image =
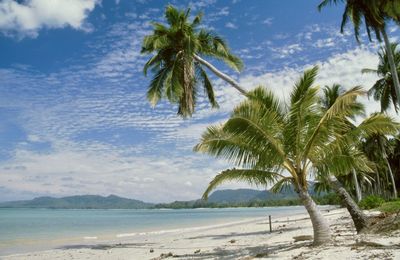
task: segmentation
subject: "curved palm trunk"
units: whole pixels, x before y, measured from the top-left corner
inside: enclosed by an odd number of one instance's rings
[[[341,200],[345,205],[351,216],[355,226],[357,232],[361,232],[360,231],[368,226],[368,219],[367,217],[358,206],[354,201],[349,194],[337,179],[336,177],[332,175],[328,177],[330,185],[336,192],[339,196]]]
[[[394,58],[390,44],[390,42],[387,34],[385,29],[384,27],[381,31],[381,32],[383,36],[387,53],[389,63],[391,72],[393,79],[397,100],[399,106],[400,108],[400,84],[396,66],[394,59]]]
[[[362,198],[362,195],[360,187],[357,176],[356,172],[353,168],[352,172],[355,188],[357,198],[357,202],[360,202]]]
[[[224,73],[220,71],[216,68],[210,63],[198,56],[199,55],[194,54],[194,59],[205,66],[209,69],[216,75],[228,83],[235,88],[244,95],[246,96],[247,95],[247,91],[239,85],[240,84]]]
[[[391,180],[393,188],[393,195],[395,199],[398,197],[396,186],[396,185],[393,174],[390,164],[387,158],[388,157],[385,157],[385,161],[386,161],[389,172],[389,173]]]
[[[316,204],[309,194],[306,190],[301,189],[298,192],[300,199],[304,205],[308,212],[312,223],[314,234],[314,240],[313,245],[320,245],[325,244],[331,241],[331,234],[328,222],[326,220],[321,213]]]

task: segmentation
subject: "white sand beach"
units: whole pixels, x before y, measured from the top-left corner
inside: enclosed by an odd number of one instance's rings
[[[164,259],[170,258],[183,259],[266,259],[274,258],[279,259],[400,259],[400,232],[384,235],[356,234],[349,215],[346,209],[336,209],[328,211],[324,211],[324,215],[328,218],[334,238],[330,245],[319,247],[313,247],[310,240],[295,241],[294,237],[312,235],[311,222],[306,214],[291,216],[272,220],[273,233],[269,232],[268,218],[254,219],[223,225],[181,230],[172,230],[168,232],[129,237],[120,237],[118,241],[110,241],[106,243],[90,245],[74,246],[38,252],[6,256],[2,258],[6,260],[29,259],[37,260],[48,259]]]

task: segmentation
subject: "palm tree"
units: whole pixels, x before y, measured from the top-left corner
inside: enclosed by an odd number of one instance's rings
[[[391,118],[382,116],[382,114],[374,114],[366,118],[357,126],[352,123],[351,120],[355,120],[357,116],[360,117],[365,115],[364,106],[359,102],[355,101],[352,105],[351,112],[343,122],[348,126],[345,132],[341,133],[342,137],[336,139],[339,141],[344,137],[349,136],[352,141],[348,143],[347,149],[340,152],[345,153],[351,151],[355,154],[357,153],[361,156],[365,157],[366,156],[360,147],[360,144],[363,139],[370,138],[376,135],[394,134],[398,132],[398,124],[394,122]],[[358,233],[368,226],[367,216],[362,211],[354,201],[337,177],[327,170],[320,169],[321,173],[327,175],[327,177],[325,177],[341,199],[342,203],[346,206],[352,218],[357,231]],[[334,104],[336,99],[345,91],[340,85],[335,84],[331,87],[325,87],[321,101],[323,108],[327,110]],[[358,200],[359,202],[361,199],[361,191],[356,172],[361,172],[365,173],[362,168],[358,169],[356,163],[351,170]],[[371,129],[376,122],[380,120],[383,129]],[[373,166],[372,162],[368,162],[368,160],[363,160],[371,166],[367,167],[372,171]],[[367,128],[371,128],[370,129],[366,131]]]
[[[191,116],[194,112],[199,85],[203,87],[213,108],[218,107],[212,84],[204,68],[206,67],[219,77],[227,82],[243,94],[247,93],[238,83],[230,77],[217,69],[210,63],[200,56],[205,56],[217,59],[225,63],[235,70],[240,71],[243,66],[242,61],[231,53],[227,44],[220,36],[208,30],[199,28],[202,18],[201,13],[194,17],[193,21],[189,21],[190,9],[185,11],[179,10],[170,5],[166,7],[165,16],[168,26],[160,23],[153,23],[154,29],[153,33],[144,37],[142,48],[142,54],[156,54],[147,61],[144,67],[144,74],[146,75],[149,68],[155,73],[148,90],[147,96],[151,104],[155,106],[161,98],[165,97],[172,103],[178,104],[178,114],[184,117]]]
[[[392,154],[393,149],[390,142],[386,136],[380,134],[376,134],[371,136],[364,141],[364,147],[369,150],[369,156],[372,161],[376,162],[378,170],[381,169],[387,170],[390,180],[392,187],[392,192],[394,199],[398,196],[392,168],[388,159],[388,155],[387,151]]]
[[[345,92],[345,90],[341,85],[337,84],[333,84],[330,88],[330,86],[326,86],[323,90],[323,95],[321,99],[322,105],[326,110],[330,108],[333,105],[337,98]],[[354,182],[354,186],[356,191],[357,201],[359,202],[362,198],[361,190],[359,185],[356,171],[353,168],[351,171]],[[362,104],[360,103],[354,103],[353,111],[352,115],[354,120],[355,115],[356,116],[360,116],[364,114],[364,108]],[[337,193],[345,192],[347,193],[347,191],[336,190]],[[351,197],[348,193],[346,196],[342,196],[342,198],[346,197]],[[347,123],[352,125],[352,127],[356,127],[349,121]],[[336,187],[342,186],[344,185],[333,185]],[[345,203],[345,200],[341,201]],[[359,211],[362,213],[360,210]]]
[[[393,78],[391,74],[390,65],[389,65],[387,52],[385,48],[381,48],[378,53],[379,57],[379,63],[377,69],[363,69],[362,72],[365,73],[372,73],[378,75],[380,78],[371,88],[368,92],[368,95],[373,97],[376,101],[380,101],[381,112],[386,112],[390,107],[391,102],[396,112],[398,112],[399,106],[397,102],[397,95],[394,84]],[[400,56],[400,50],[397,48],[398,44],[393,42],[390,47],[393,53],[396,66],[397,70],[397,74],[399,72]]]
[[[325,181],[338,195],[341,200],[342,204],[346,206],[352,218],[354,224],[356,228],[357,232],[359,232],[363,229],[368,226],[367,217],[358,206],[354,201],[343,185],[343,184],[337,179],[341,177],[343,180],[343,175],[347,173],[351,172],[356,181],[357,179],[356,172],[354,168],[348,170],[350,171],[340,173],[340,176],[335,176],[329,169],[324,169],[324,167],[319,167],[319,179]],[[341,85],[335,84],[331,87],[327,86],[323,89],[323,95],[320,102],[323,110],[328,111],[335,103],[338,98],[345,93],[344,89]],[[350,107],[351,111],[349,115],[353,120],[354,117],[363,115],[364,111],[363,105],[355,100]],[[347,126],[341,134],[343,135],[351,129],[352,130],[356,128],[347,118],[345,118],[343,123]],[[357,198],[361,198],[361,192],[358,185],[358,182],[354,182]],[[347,151],[352,151],[351,148]]]
[[[381,8],[384,10],[385,14],[392,19],[397,22],[400,21],[400,4],[398,0],[391,0],[387,1],[380,1]]]
[[[383,36],[388,58],[390,70],[393,77],[394,88],[397,96],[397,102],[400,106],[400,84],[394,57],[390,47],[391,45],[386,30],[386,23],[388,20],[395,19],[398,12],[392,12],[387,0],[324,0],[319,4],[318,9],[320,10],[324,7],[330,4],[337,4],[340,2],[345,2],[346,4],[342,18],[341,31],[343,34],[344,28],[349,20],[350,19],[353,23],[356,40],[359,42],[360,27],[364,19],[365,26],[368,36],[371,42],[371,30],[375,33],[376,38],[381,41]],[[398,8],[398,3],[393,4]]]
[[[273,190],[278,190],[287,185],[293,185],[310,216],[314,231],[314,245],[327,243],[330,239],[330,230],[328,224],[316,206],[308,191],[307,178],[312,174],[318,173],[320,169],[335,175],[349,170],[357,165],[357,169],[369,170],[365,156],[360,155],[355,149],[345,149],[352,141],[350,134],[346,135],[350,128],[346,121],[348,116],[352,115],[356,98],[364,93],[360,87],[353,88],[338,97],[329,109],[324,109],[319,101],[318,88],[313,86],[314,81],[317,74],[317,67],[306,71],[296,84],[290,96],[290,103],[285,107],[273,93],[260,87],[248,93],[248,99],[235,108],[229,120],[222,125],[209,127],[202,137],[201,142],[193,149],[219,157],[226,158],[241,168],[223,171],[212,180],[204,194],[204,199],[218,185],[228,180],[243,180],[260,185],[274,184]],[[377,127],[385,128],[384,118],[376,117],[362,127],[364,131],[371,131]]]

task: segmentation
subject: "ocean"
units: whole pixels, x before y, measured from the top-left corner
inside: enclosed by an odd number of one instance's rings
[[[263,217],[267,220],[269,214],[273,218],[298,214],[306,212],[303,206],[285,207],[245,208],[203,209],[176,209],[116,210],[97,210],[45,209],[0,209],[0,256],[5,255],[58,248],[75,245],[103,243],[107,241],[116,241],[127,238],[154,234],[154,235],[185,230],[204,228],[257,218]]]

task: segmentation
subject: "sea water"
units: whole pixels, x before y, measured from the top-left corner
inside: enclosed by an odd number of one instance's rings
[[[212,225],[220,225],[252,218],[261,218],[270,215],[274,218],[296,214],[305,213],[304,207],[300,206],[286,207],[244,208],[202,209],[165,209],[119,210],[81,209],[77,210],[63,209],[0,209],[0,256],[4,255],[57,248],[63,246],[86,243],[98,243],[114,239],[138,236],[146,234],[159,234],[200,228]]]

